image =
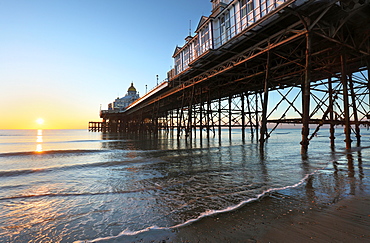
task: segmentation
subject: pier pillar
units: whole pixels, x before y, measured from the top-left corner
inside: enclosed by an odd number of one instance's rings
[[[193,85],[192,90],[190,94],[190,97],[188,109],[188,119],[187,123],[185,136],[187,137],[191,137],[189,138],[192,139],[192,135],[193,121],[192,122],[194,106],[193,102],[195,93],[195,85],[194,87]]]
[[[182,99],[182,103],[180,112],[180,116],[178,116],[179,120],[178,118],[178,129],[177,138],[179,139],[181,135],[183,122],[184,110],[184,109],[185,93],[184,91]]]
[[[361,142],[360,127],[360,126],[358,122],[358,117],[356,101],[356,95],[354,89],[353,81],[352,79],[352,75],[349,75],[349,84],[351,95],[352,104],[353,112],[353,116],[355,124],[355,129],[357,144],[357,146],[360,146]]]
[[[263,149],[264,144],[266,139],[267,125],[267,114],[268,98],[269,94],[268,89],[268,84],[270,72],[270,51],[268,51],[267,54],[267,59],[265,72],[264,89],[264,97],[262,103],[263,104],[262,111],[262,122],[260,132],[260,149]]]
[[[347,70],[346,61],[346,54],[342,52],[341,59],[341,80],[343,88],[343,102],[344,108],[343,106],[344,112],[344,123],[345,127],[344,129],[345,137],[346,149],[350,149],[352,140],[351,139],[351,131],[350,120],[349,107],[348,86]]]
[[[242,108],[241,112],[242,132],[242,140],[244,143],[245,139],[245,125],[246,127],[245,120],[245,94],[243,91],[241,94],[241,110]]]
[[[180,130],[181,130],[180,126],[181,120],[181,113],[179,108],[177,108],[176,113],[176,118],[177,132],[177,136],[178,140],[180,136]]]
[[[228,101],[229,105],[228,103],[229,112],[228,110],[229,116],[229,139],[231,139],[232,127],[232,121],[233,123],[232,118],[232,95],[230,95],[228,99]]]
[[[305,68],[305,76],[302,85],[302,130],[301,135],[302,133],[301,150],[301,154],[306,154],[308,150],[309,140],[308,135],[309,137],[309,132],[310,110],[310,94],[311,72],[311,33],[307,31],[306,36],[306,51],[305,55],[306,59]]]
[[[117,120],[118,119],[114,118],[112,119],[111,120],[111,126],[112,132],[117,132]]]
[[[199,123],[199,133],[201,141],[202,141],[203,133],[203,112],[204,102],[201,101],[200,106],[200,111],[199,120],[200,118]]]
[[[211,108],[211,104],[210,95],[208,92],[207,108],[207,121],[206,125],[207,133],[207,138],[210,138],[210,124],[211,120],[210,118]]]
[[[218,103],[218,114],[219,112],[218,117],[219,117],[218,121],[219,119],[218,123],[218,127],[219,141],[221,138],[221,129],[222,121],[221,106],[221,98],[219,98]]]
[[[335,126],[333,122],[334,122],[334,99],[333,95],[332,80],[330,77],[328,80],[329,104],[329,109],[330,127],[330,134],[331,148],[333,149],[335,146]]]
[[[255,127],[256,139],[258,140],[259,124],[259,119],[258,104],[258,95],[260,95],[262,94],[258,94],[256,91],[255,96]],[[252,138],[253,140],[253,135]]]
[[[250,128],[251,138],[252,140],[254,137],[254,132],[252,120],[252,113],[251,106],[249,98],[249,95],[246,95],[248,110],[249,127]]]

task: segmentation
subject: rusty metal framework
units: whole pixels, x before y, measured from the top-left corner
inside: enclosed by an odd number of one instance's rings
[[[243,138],[246,131],[250,133],[252,138],[258,138],[261,148],[280,123],[302,124],[302,153],[307,152],[308,145],[320,128],[324,125],[330,126],[330,140],[333,147],[335,139],[334,132],[336,126],[345,126],[346,147],[351,148],[351,134],[355,134],[357,145],[361,144],[360,126],[370,126],[369,70],[370,64],[370,1],[357,2],[353,7],[346,1],[327,1],[310,1],[298,7],[291,5],[277,13],[277,18],[270,19],[251,27],[237,36],[226,46],[218,49],[192,63],[192,67],[186,72],[169,80],[170,86],[167,90],[125,112],[117,114],[106,113],[102,115],[102,131],[126,132],[146,132],[155,133],[160,130],[177,131],[178,138],[182,137],[191,138],[195,136],[221,136],[221,130],[228,127],[230,135],[232,129],[237,127],[243,130]],[[309,131],[312,124],[316,125],[316,129]]]

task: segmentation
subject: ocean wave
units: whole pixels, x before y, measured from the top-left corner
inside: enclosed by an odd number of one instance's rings
[[[22,136],[26,136],[28,135],[16,134],[0,134],[0,137],[17,137]]]
[[[104,195],[123,194],[134,193],[148,191],[157,190],[162,188],[159,186],[154,186],[156,187],[141,188],[130,190],[113,191],[107,192],[92,192],[72,193],[57,193],[37,194],[21,195],[6,197],[0,198],[0,201],[12,200],[21,199],[30,199],[34,198],[51,197],[66,197],[87,196],[95,196]]]
[[[250,198],[239,203],[219,210],[209,210],[202,213],[197,217],[176,225],[167,227],[151,226],[140,230],[134,231],[127,229],[123,230],[122,232],[115,236],[111,236],[98,238],[91,240],[74,241],[74,243],[90,243],[102,241],[113,240],[121,237],[128,236],[134,236],[146,232],[153,230],[171,230],[183,227],[189,225],[198,221],[206,217],[209,217],[218,214],[234,211],[249,203],[256,201],[262,198],[268,194],[274,192],[288,189],[297,187],[303,184],[307,179],[318,171],[317,170],[309,174],[305,174],[307,175],[297,183],[293,185],[289,186],[268,189],[257,195],[253,198]]]
[[[17,152],[1,153],[0,152],[0,157],[23,156],[36,155],[41,155],[68,154],[76,154],[91,153],[106,152],[109,150],[47,150],[45,151],[40,152],[34,151]]]
[[[111,161],[90,163],[78,164],[77,164],[55,167],[40,168],[34,169],[15,170],[5,171],[0,171],[0,178],[3,177],[12,177],[38,173],[46,173],[60,171],[72,170],[99,167],[99,168],[106,167],[112,167],[130,163],[135,162],[135,163],[142,162],[146,162],[140,158],[134,158],[136,159],[128,158],[128,160]]]
[[[50,168],[46,168],[48,169],[34,169],[18,170],[4,171],[0,171],[0,178],[3,177],[12,177],[17,176],[30,174],[37,173],[42,173],[53,170]]]
[[[91,143],[96,142],[100,143],[113,142],[125,142],[128,140],[65,140],[67,141],[62,140],[60,141],[49,141],[44,143]]]

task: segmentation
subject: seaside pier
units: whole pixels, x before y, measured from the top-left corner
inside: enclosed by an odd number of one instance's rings
[[[178,138],[190,139],[195,136],[221,136],[221,131],[228,127],[230,135],[233,128],[240,128],[244,137],[248,132],[252,138],[258,139],[261,147],[280,124],[300,124],[302,128],[301,148],[303,154],[307,151],[309,144],[322,126],[330,127],[330,142],[333,147],[335,143],[335,130],[339,125],[344,127],[346,149],[350,149],[354,141],[358,147],[361,142],[360,127],[370,127],[370,84],[369,80],[370,54],[370,0],[339,1],[327,0],[323,1],[311,0],[305,1],[295,0],[277,1],[273,0],[261,1],[230,1],[214,0],[212,14],[208,17],[202,16],[194,36],[186,37],[186,44],[182,47],[176,47],[173,57],[176,67],[168,72],[168,79],[140,98],[136,100],[124,109],[101,110],[100,115],[102,122],[91,122],[88,128],[92,131],[132,133],[130,132],[156,133],[161,130],[176,131]]]

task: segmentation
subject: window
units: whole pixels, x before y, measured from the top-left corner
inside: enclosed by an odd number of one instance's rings
[[[241,18],[245,17],[247,14],[253,10],[253,0],[241,0],[240,3],[240,10]]]
[[[194,42],[192,56],[192,60],[197,58],[199,55],[199,36],[197,35]]]
[[[184,66],[185,69],[187,65],[188,65],[189,61],[189,48],[187,47],[184,51],[184,64],[185,68]]]
[[[230,22],[230,14],[228,10],[227,12],[220,17],[220,30],[221,40],[221,44],[223,44],[229,39],[231,35]]]
[[[180,55],[179,55],[175,57],[175,65],[176,75],[180,73],[182,70],[182,64],[181,60]]]
[[[201,53],[205,52],[206,50],[210,49],[210,47],[209,32],[208,27],[204,29],[201,32]]]

